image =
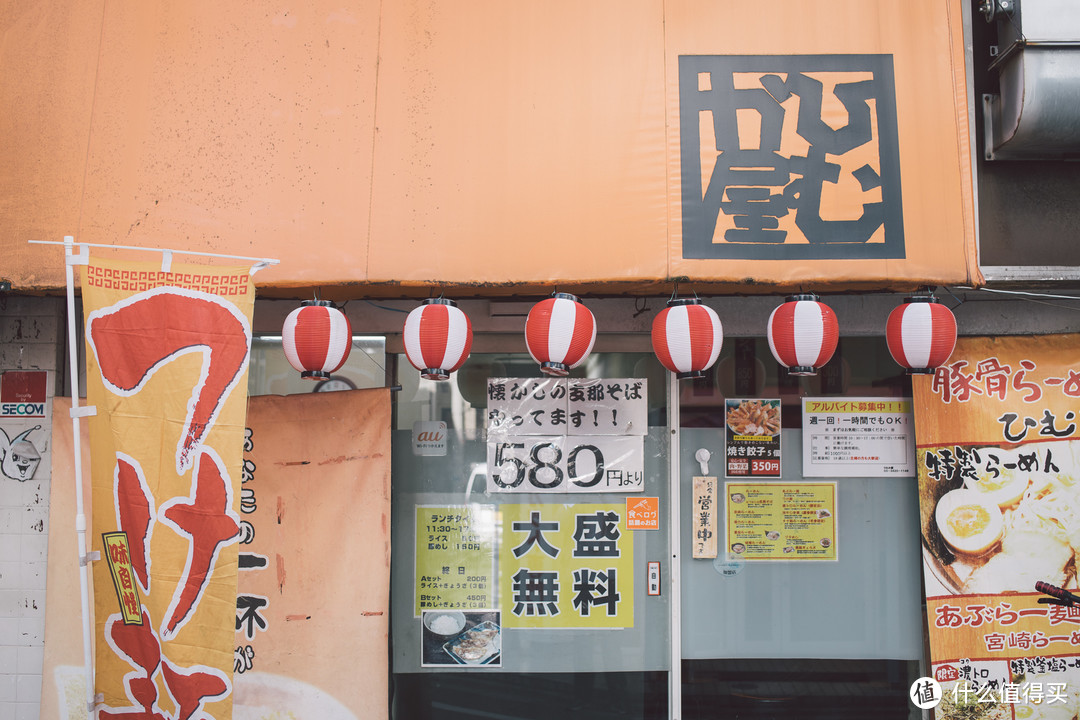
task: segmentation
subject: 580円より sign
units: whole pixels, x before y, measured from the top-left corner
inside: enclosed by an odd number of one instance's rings
[[[544,492],[567,493],[594,492],[641,492],[644,488],[643,436],[517,436],[506,434],[489,435],[487,458],[490,482],[489,490],[496,492]]]

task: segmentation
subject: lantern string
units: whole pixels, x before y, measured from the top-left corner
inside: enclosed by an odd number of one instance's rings
[[[358,349],[362,351],[360,354],[369,359],[383,374],[385,377],[386,371],[384,366],[379,364],[372,355],[365,351],[364,352],[363,346],[359,344],[357,340],[353,339],[350,344],[354,349]]]
[[[636,318],[649,310],[648,303],[648,298],[635,298],[634,303],[635,311],[631,317]],[[641,305],[639,308],[639,299],[641,301]]]
[[[364,302],[371,306],[381,310],[403,313],[407,314],[411,310],[384,305],[379,304],[374,302],[370,300],[365,299]]]
[[[952,291],[952,290],[945,285],[944,289],[958,304],[954,307],[958,307],[965,302],[962,298],[957,297]]]

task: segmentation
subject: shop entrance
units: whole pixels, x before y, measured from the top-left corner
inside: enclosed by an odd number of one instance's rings
[[[914,442],[909,410],[896,403],[909,396],[909,382],[889,356],[882,338],[843,338],[833,360],[813,377],[793,378],[773,360],[765,338],[730,339],[714,373],[700,381],[684,382],[680,389],[681,627],[682,719],[715,718],[894,718],[898,720],[922,716],[907,699],[908,686],[918,677],[925,628],[921,606],[918,494],[914,476],[899,466],[902,452],[913,465]],[[714,476],[716,557],[700,551],[702,492],[695,493],[694,477]],[[746,426],[767,416],[780,420],[779,439]]]
[[[401,355],[397,376],[403,380],[394,427],[391,607],[392,717],[397,718],[750,718],[919,718],[906,696],[909,685],[920,673],[924,631],[919,559],[918,500],[913,473],[818,476],[804,472],[804,409],[805,398],[878,398],[887,412],[900,412],[911,387],[878,338],[844,338],[833,362],[813,379],[790,379],[773,361],[764,338],[731,339],[709,378],[675,384],[649,351],[596,352],[571,378],[615,383],[644,379],[645,432],[640,434],[642,481],[641,490],[561,493],[548,490],[572,451],[580,465],[569,472],[580,479],[595,448],[606,457],[606,444],[585,437],[556,442],[548,435],[492,438],[492,415],[507,408],[494,401],[492,381],[539,379],[535,364],[527,354],[474,354],[455,382],[421,382]],[[730,478],[725,422],[728,400],[774,401],[780,426],[776,473]],[[733,493],[753,498],[780,525],[758,530],[756,521],[729,510]],[[656,498],[657,529],[627,529],[627,514],[636,498]],[[581,540],[616,535],[619,560],[582,557]],[[820,537],[783,522],[785,512],[825,511]],[[523,424],[547,406],[537,401],[518,407]],[[712,556],[697,547],[709,531],[717,546]],[[713,525],[703,520],[702,499],[708,491]],[[712,477],[711,491],[695,490],[695,478]],[[613,513],[622,525],[603,527]],[[495,487],[519,480],[519,488]],[[497,643],[475,635],[485,630]],[[532,602],[545,594],[552,604]],[[620,404],[617,412],[639,412]],[[445,444],[432,441],[442,430]]]
[[[528,354],[474,354],[453,383],[418,381],[409,365],[398,369],[403,386],[396,404],[392,474],[392,717],[410,720],[468,718],[667,718],[672,598],[665,585],[672,565],[667,524],[660,521],[659,509],[669,507],[668,475],[670,439],[665,378],[651,353],[593,353],[584,366],[563,379],[541,377]]]

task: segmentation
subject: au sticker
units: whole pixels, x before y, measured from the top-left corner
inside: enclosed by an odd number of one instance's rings
[[[413,454],[417,456],[445,456],[447,452],[447,423],[440,421],[418,421],[413,424],[412,437]]]

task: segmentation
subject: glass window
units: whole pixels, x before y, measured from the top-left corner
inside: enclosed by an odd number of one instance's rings
[[[892,360],[881,337],[842,337],[834,358],[813,377],[793,378],[773,359],[765,338],[728,338],[718,361],[704,379],[679,382],[678,458],[681,600],[678,617],[672,619],[669,474],[668,375],[651,352],[594,352],[572,379],[645,379],[647,430],[642,436],[643,491],[566,494],[498,492],[494,475],[522,467],[522,475],[565,461],[566,449],[504,446],[503,464],[492,467],[494,445],[489,433],[489,379],[544,379],[528,353],[473,353],[464,367],[445,382],[423,380],[402,354],[387,354],[384,337],[357,336],[348,362],[327,384],[302,379],[282,355],[279,337],[263,336],[253,342],[249,387],[252,394],[282,394],[395,385],[392,449],[391,717],[413,720],[511,716],[521,718],[579,717],[667,718],[673,620],[680,629],[682,718],[919,718],[906,689],[920,674],[925,628],[920,580],[918,504],[914,476],[824,478],[835,485],[836,562],[740,562],[725,551],[726,519],[721,501],[717,512],[718,559],[693,559],[693,477],[702,474],[698,450],[710,451],[709,475],[717,476],[717,499],[723,501],[726,398],[778,398],[782,425],[780,483],[811,482],[802,473],[802,398],[911,397],[910,380]],[[588,627],[540,615],[511,617],[526,587],[507,576],[537,569],[520,561],[506,574],[508,554],[521,547],[532,553],[550,538],[550,548],[570,556],[577,524],[597,511],[627,510],[627,497],[657,497],[659,530],[628,530],[632,559],[609,590],[606,576],[574,574],[573,561],[555,561],[559,596],[581,594],[600,613],[617,593],[621,604],[632,600],[632,619],[614,627]],[[650,564],[659,564],[659,595],[649,595]],[[554,584],[538,584],[535,593],[553,592]]]
[[[291,366],[282,349],[281,335],[262,335],[253,337],[249,368],[248,387],[249,395],[285,395],[315,392],[382,387],[386,386],[386,365],[385,338],[381,336],[353,336],[352,347],[350,354],[344,365],[327,379],[316,380],[304,378]]]

